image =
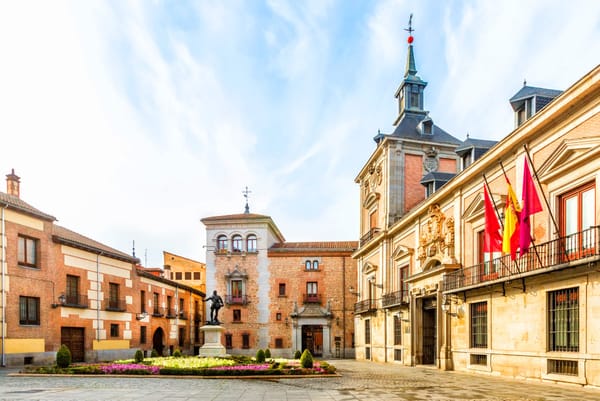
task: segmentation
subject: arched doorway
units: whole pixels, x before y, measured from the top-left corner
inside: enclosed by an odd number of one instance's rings
[[[164,341],[164,333],[163,329],[159,327],[154,333],[153,338],[153,349],[157,352],[159,356],[163,356],[164,346],[165,348]]]

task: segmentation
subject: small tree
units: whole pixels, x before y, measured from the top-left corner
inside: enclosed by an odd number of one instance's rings
[[[157,351],[154,349],[152,349],[151,353],[151,357],[154,358],[159,356]]]
[[[68,347],[64,344],[62,344],[56,355],[56,363],[59,368],[64,368],[68,367],[71,363],[72,359],[72,356],[70,351]]]
[[[256,354],[256,361],[257,363],[261,363],[265,362],[265,352],[261,349],[259,349]]]
[[[303,368],[312,368],[313,366],[313,357],[309,350],[305,349],[300,358],[300,363]]]
[[[138,349],[135,353],[134,359],[136,363],[140,363],[144,360],[144,356],[143,351]]]
[[[300,350],[296,350],[294,354],[294,359],[300,359],[302,354]]]
[[[182,355],[181,351],[179,349],[175,349],[173,353],[173,357],[181,357]]]
[[[265,352],[265,357],[266,359],[270,359],[271,358],[271,354],[270,349],[266,348],[264,354]]]

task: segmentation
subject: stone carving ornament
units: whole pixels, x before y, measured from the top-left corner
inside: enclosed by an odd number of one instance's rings
[[[445,217],[437,203],[429,207],[428,216],[426,223],[422,228],[419,241],[418,258],[422,266],[428,258],[436,258],[443,261],[451,263],[454,258],[454,239],[455,235],[454,230],[454,219]]]

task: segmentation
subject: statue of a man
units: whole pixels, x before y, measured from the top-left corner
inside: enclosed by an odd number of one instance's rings
[[[212,296],[208,297],[203,300],[205,302],[209,300],[211,301],[211,305],[210,324],[218,324],[220,323],[218,319],[218,312],[220,308],[224,305],[222,298],[218,295],[216,290],[214,290]]]

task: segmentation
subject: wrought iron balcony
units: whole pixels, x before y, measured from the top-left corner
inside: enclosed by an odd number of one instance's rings
[[[124,299],[120,299],[106,298],[105,301],[105,310],[108,311],[124,312],[126,309],[126,303]]]
[[[363,246],[376,236],[376,234],[380,232],[380,228],[371,228],[370,230],[361,237],[359,242],[359,246]]]
[[[173,308],[167,308],[166,317],[172,319],[177,317],[177,314]]]
[[[154,307],[153,309],[152,316],[155,317],[163,317],[164,315],[164,309],[161,307]]]
[[[88,297],[80,294],[68,294],[66,295],[65,296],[65,300],[62,306],[72,307],[79,308],[88,308]]]
[[[443,281],[443,292],[455,292],[477,287],[488,285],[493,282],[501,282],[558,269],[571,267],[575,264],[599,259],[600,253],[600,226],[594,226],[583,231],[563,237],[530,247],[529,253],[513,262],[510,255],[506,255],[487,262],[456,270],[446,274]]]
[[[354,306],[354,312],[357,314],[375,311],[377,310],[377,306],[378,300],[376,299],[368,299],[356,303]]]
[[[389,293],[382,296],[382,307],[385,308],[401,305],[409,303],[409,295],[408,291],[404,290],[400,290],[395,292]]]
[[[225,298],[225,303],[228,305],[245,305],[248,303],[247,296],[245,295],[226,295]]]
[[[321,294],[303,294],[303,303],[305,304],[310,303],[314,303],[321,304],[322,296]]]

